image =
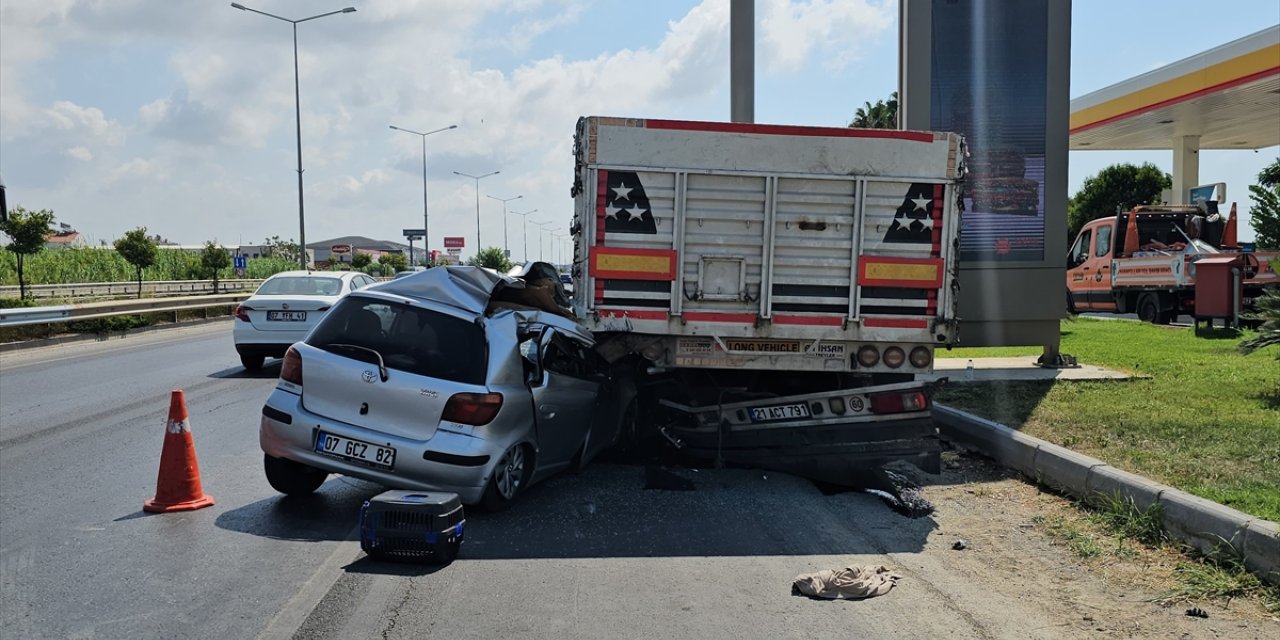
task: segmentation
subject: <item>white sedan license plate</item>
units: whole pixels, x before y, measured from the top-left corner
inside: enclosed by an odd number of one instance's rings
[[[394,448],[384,447],[361,441],[322,432],[317,437],[315,450],[319,453],[348,460],[361,461],[375,466],[391,469],[394,465],[396,452]]]
[[[307,312],[303,311],[267,311],[267,321],[306,321]]]
[[[764,422],[806,418],[811,416],[808,406],[803,403],[780,405],[766,407],[750,408],[750,414],[752,422]]]

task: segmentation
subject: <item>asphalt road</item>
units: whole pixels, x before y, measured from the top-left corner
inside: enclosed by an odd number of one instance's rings
[[[252,376],[245,374],[232,347],[228,321],[193,328],[174,329],[117,340],[9,353],[0,357],[0,597],[0,635],[12,638],[251,637],[269,625],[306,583],[351,531],[361,500],[381,490],[375,485],[332,478],[319,496],[304,502],[283,502],[263,479],[256,431],[261,407],[278,373],[278,364]],[[151,515],[141,512],[142,501],[154,496],[170,389],[184,389],[205,491],[216,499],[216,506],[188,513]]]
[[[376,485],[334,477],[313,497],[291,501],[278,496],[263,479],[256,431],[261,408],[278,372],[278,363],[253,376],[240,369],[226,322],[102,342],[0,354],[0,637],[7,638],[656,638],[1030,638],[1097,637],[1098,630],[1136,638],[1272,637],[1276,626],[1213,607],[1211,624],[1153,604],[1154,593],[1118,584],[1083,563],[1039,530],[1045,508],[1066,509],[1065,503],[981,464],[955,460],[925,488],[938,511],[924,518],[906,519],[865,493],[824,494],[797,477],[748,470],[672,469],[692,490],[651,489],[645,467],[603,462],[533,487],[512,510],[500,514],[469,513],[461,558],[446,567],[373,562],[361,554],[353,529],[361,500],[383,490]],[[193,512],[147,516],[140,505],[153,494],[171,388],[184,388],[205,488],[217,505]],[[881,597],[859,602],[814,601],[789,593],[796,575],[853,565],[886,565],[903,577],[898,587]],[[960,537],[972,542],[963,553],[950,547]]]

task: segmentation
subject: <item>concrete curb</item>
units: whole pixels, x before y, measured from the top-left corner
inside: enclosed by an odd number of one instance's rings
[[[1000,424],[945,406],[935,405],[933,415],[942,437],[964,447],[992,458],[1004,466],[1017,470],[1040,484],[1095,504],[1116,495],[1132,499],[1137,507],[1145,509],[1154,504],[1160,505],[1163,528],[1170,537],[1208,554],[1223,544],[1230,544],[1243,558],[1247,568],[1269,582],[1280,585],[1280,525],[1187,493],[1110,466],[1101,461],[1027,435]]]
[[[102,342],[115,339],[123,339],[133,335],[178,328],[183,328],[218,322],[226,322],[234,318],[230,315],[207,318],[197,319],[175,323],[167,323],[129,329],[102,334],[92,333],[70,334],[48,338],[27,340],[16,342],[0,343],[0,353],[12,352],[16,351],[84,342]]]

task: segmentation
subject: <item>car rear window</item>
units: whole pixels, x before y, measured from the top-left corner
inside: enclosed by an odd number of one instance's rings
[[[309,345],[364,362],[377,363],[376,357],[366,351],[335,346],[345,344],[374,350],[380,355],[386,367],[420,375],[470,384],[484,384],[488,351],[483,328],[476,324],[428,309],[358,296],[350,296],[338,302],[306,340]]]
[[[272,278],[263,283],[257,291],[256,295],[311,295],[330,296],[337,295],[341,290],[342,282],[339,278],[323,277],[297,276],[295,277],[280,277]]]

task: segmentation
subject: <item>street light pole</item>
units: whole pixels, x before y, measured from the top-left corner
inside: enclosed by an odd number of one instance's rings
[[[540,222],[533,225],[539,227],[539,237],[538,241],[539,255],[538,261],[543,261],[542,252],[542,248],[543,244],[542,240],[543,236],[542,237],[543,232],[552,232],[558,230],[558,228],[554,229],[547,229],[546,225],[555,224],[551,221]]]
[[[453,174],[473,179],[475,182],[475,204],[477,228],[476,253],[477,256],[480,250],[480,218],[479,197],[478,184],[479,180],[500,173],[500,169],[486,174],[475,176],[453,170]]]
[[[527,236],[528,216],[539,211],[536,208],[526,212],[520,212],[512,211],[513,214],[522,216],[522,220],[523,254],[522,254],[524,263],[529,261],[529,257],[527,249]]]
[[[507,202],[514,200],[520,199],[524,196],[520,195],[509,198],[499,198],[492,195],[487,195],[487,197],[500,201],[503,205],[503,219],[504,235],[503,233],[504,241],[503,247],[507,258],[509,259],[510,255],[507,230]]]
[[[293,20],[247,7],[238,3],[232,2],[231,7],[244,11],[248,11],[291,23],[293,31],[293,45],[295,80],[295,113],[297,148],[298,195],[299,205],[299,238],[301,267],[307,270],[307,254],[305,236],[305,227],[302,154],[300,119],[300,104],[299,75],[297,45],[297,27],[299,23],[341,13],[349,13],[357,11],[353,6],[297,20]]]
[[[425,144],[426,136],[436,133],[457,128],[456,124],[426,132],[420,132],[390,125],[391,130],[400,131],[417,135],[421,137],[422,145],[422,165],[423,187],[424,221],[424,239],[423,243],[424,253],[429,258],[430,254],[429,243],[429,223],[427,199],[426,149]]]

